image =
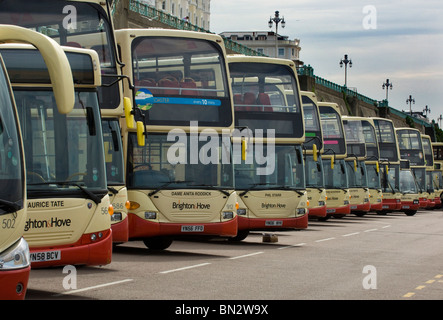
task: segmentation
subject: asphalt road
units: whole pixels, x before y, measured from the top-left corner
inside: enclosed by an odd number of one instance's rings
[[[195,302],[207,300],[228,301],[232,303],[245,300],[262,302],[280,300],[443,300],[443,210],[421,211],[411,217],[398,213],[381,216],[371,213],[363,217],[350,215],[340,219],[332,218],[325,222],[311,221],[307,230],[272,232],[278,236],[278,243],[263,242],[263,232],[254,232],[242,242],[234,243],[220,239],[200,241],[176,241],[166,251],[150,251],[139,241],[119,245],[114,250],[112,264],[99,267],[32,269],[26,300],[42,299],[155,300],[191,300]],[[175,312],[187,312],[180,302],[180,309]]]

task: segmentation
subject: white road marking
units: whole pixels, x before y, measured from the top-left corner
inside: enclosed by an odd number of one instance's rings
[[[132,279],[124,279],[126,280],[117,281],[103,284],[94,286],[88,287],[82,289],[78,289],[66,291],[55,295],[53,296],[59,296],[73,294],[86,291],[104,287],[108,286],[115,285],[127,282],[131,282],[134,280]]]
[[[229,259],[234,260],[234,259],[238,259],[251,256],[261,254],[265,252],[254,252],[256,253],[244,254],[246,255],[237,256],[229,258]]]
[[[199,264],[185,267],[174,269],[169,270],[160,272],[158,273],[165,274],[180,271],[181,271],[193,268],[204,266],[211,264],[212,263],[201,263],[203,264]]]
[[[280,250],[289,248],[294,247],[306,245],[306,243],[298,243],[300,244],[290,245],[289,245],[277,248],[277,249],[281,249]]]
[[[355,233],[351,233],[343,235],[341,236],[346,237],[360,234],[360,232],[353,232]]]
[[[317,240],[314,242],[320,242],[327,241],[335,239],[335,237],[332,237],[328,238]]]

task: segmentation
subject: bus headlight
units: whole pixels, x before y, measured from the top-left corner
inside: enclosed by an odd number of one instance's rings
[[[364,202],[369,202],[369,198],[364,198]]]
[[[234,215],[235,214],[231,211],[225,211],[223,212],[222,213],[223,219],[233,219]]]
[[[306,208],[297,208],[296,211],[296,215],[304,215],[306,212]]]
[[[111,216],[111,221],[121,221],[122,219],[122,213],[120,212],[114,212]]]
[[[150,211],[146,211],[144,215],[145,217],[145,219],[156,219],[157,213],[155,212]]]
[[[324,206],[326,204],[325,201],[318,201],[318,206]]]
[[[9,270],[25,268],[30,265],[30,255],[28,243],[22,238],[20,240],[1,254],[0,255],[0,270]]]
[[[415,199],[417,200],[413,200],[413,204],[419,204],[419,200]]]
[[[349,205],[349,201],[348,200],[344,200],[344,205]]]
[[[237,211],[237,215],[246,215],[246,209],[242,208],[243,209],[238,209]]]

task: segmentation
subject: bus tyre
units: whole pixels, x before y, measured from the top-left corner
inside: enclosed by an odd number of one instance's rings
[[[408,216],[412,216],[415,215],[417,211],[415,210],[408,210],[406,211],[403,212]]]
[[[172,244],[173,240],[172,238],[166,237],[150,237],[152,238],[147,238],[143,239],[143,241],[145,245],[148,249],[155,250],[162,250],[166,249]]]
[[[240,230],[236,233],[238,234],[234,237],[229,238],[230,241],[235,241],[235,242],[244,240],[249,234],[249,230]]]

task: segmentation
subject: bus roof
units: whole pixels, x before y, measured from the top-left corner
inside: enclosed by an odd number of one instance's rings
[[[224,43],[223,38],[219,35],[215,34],[192,31],[186,30],[168,29],[152,28],[146,28],[142,29],[120,29],[115,31],[117,42],[122,42],[126,39],[134,39],[138,37],[154,37],[158,36],[169,37],[178,37],[210,40],[219,43],[220,46],[224,48]]]
[[[34,46],[26,44],[1,44],[0,48],[12,85],[16,84],[24,85],[27,83],[35,84],[50,85],[51,81],[47,73],[47,67],[42,58],[40,53]],[[95,50],[61,46],[67,57],[70,64],[74,85],[76,87],[97,87],[101,85],[101,70],[98,55]]]
[[[320,114],[319,110],[317,97],[315,93],[310,91],[300,91],[300,92],[302,99],[302,106],[303,104],[303,97],[306,97],[310,99],[315,106],[317,110],[319,117],[319,122],[320,120]],[[321,139],[320,144],[321,148],[317,150],[322,154],[324,151],[323,135],[321,123],[319,123],[319,139]],[[307,133],[306,124],[306,118],[305,121],[305,141],[309,142],[311,134]],[[309,149],[303,148],[303,151],[308,154],[312,154],[313,150]],[[305,109],[304,111],[304,117],[306,114]]]
[[[321,114],[322,108],[328,108],[326,107],[332,108],[339,118],[340,122],[336,124],[340,127],[335,129],[340,129],[341,136],[329,137],[327,131],[326,132],[322,123],[328,119],[321,118],[323,131],[323,142],[325,145],[325,149],[323,157],[328,158],[334,157],[338,159],[343,159],[347,157],[346,139],[343,126],[341,112],[338,104],[333,102],[325,102],[321,101],[323,102],[318,102],[318,104]]]

